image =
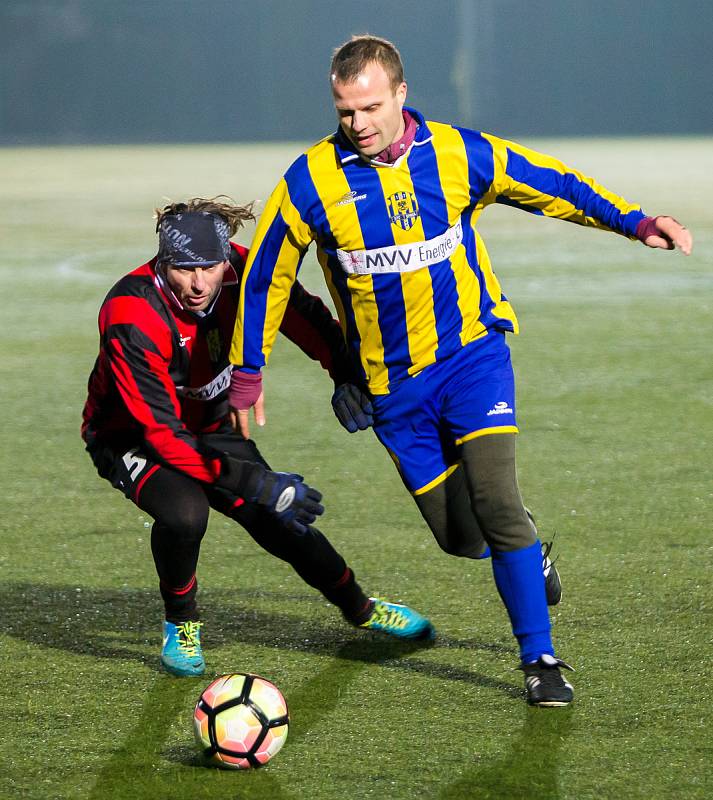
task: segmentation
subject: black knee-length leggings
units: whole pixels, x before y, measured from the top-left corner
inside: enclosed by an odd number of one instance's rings
[[[360,622],[369,602],[342,557],[320,531],[312,527],[303,535],[294,532],[257,504],[245,502],[234,494],[201,482],[159,463],[138,446],[122,452],[122,448],[104,446],[91,448],[90,453],[100,475],[108,480],[129,499],[154,519],[151,538],[151,548],[166,609],[166,618],[175,622],[199,618],[196,603],[196,574],[201,542],[206,531],[210,508],[214,509],[238,522],[264,550],[290,564],[303,580],[340,608],[350,621]],[[200,436],[205,444],[239,459],[261,464],[269,469],[254,443],[229,430]]]

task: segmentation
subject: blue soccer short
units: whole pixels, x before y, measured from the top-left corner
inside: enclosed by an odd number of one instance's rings
[[[474,438],[492,433],[517,433],[515,413],[515,388],[509,348],[502,333],[490,330],[488,335],[467,345],[455,355],[430,365],[415,376],[403,381],[388,395],[378,395],[373,398],[375,434],[391,455],[408,489],[415,494],[425,493],[444,480],[456,467],[459,460],[458,446]]]

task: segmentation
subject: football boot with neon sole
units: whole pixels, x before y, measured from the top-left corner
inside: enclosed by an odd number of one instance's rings
[[[541,544],[543,574],[545,579],[545,587],[547,603],[550,607],[560,603],[562,595],[562,590],[560,576],[553,562],[549,557],[553,545],[552,541]],[[530,509],[524,508],[535,530],[535,535],[538,535],[536,523]]]
[[[575,671],[572,667],[560,659],[545,653],[536,661],[518,666],[524,673],[528,704],[543,707],[563,707],[572,702],[574,695],[572,685],[561,675],[560,668]]]
[[[374,603],[371,615],[365,622],[361,623],[358,627],[405,639],[430,640],[435,639],[435,629],[429,620],[417,612],[407,606],[389,602],[376,598],[369,598]]]
[[[163,623],[163,644],[161,656],[161,662],[166,670],[173,675],[182,677],[199,676],[205,672],[205,663],[202,652],[200,637],[201,622],[189,621],[175,624],[166,620]]]

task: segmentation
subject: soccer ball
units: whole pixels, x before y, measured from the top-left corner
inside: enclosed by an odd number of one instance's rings
[[[270,760],[284,745],[288,733],[289,717],[286,701],[277,687],[266,679],[252,674],[237,673],[216,678],[201,694],[194,711],[194,727],[197,744],[208,761],[214,765],[235,769],[243,769],[262,766]]]

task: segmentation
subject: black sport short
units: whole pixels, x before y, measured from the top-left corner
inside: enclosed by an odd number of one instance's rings
[[[164,464],[148,453],[139,443],[125,449],[114,443],[110,445],[100,444],[89,445],[87,449],[100,476],[108,481],[128,499],[137,504],[142,489],[147,480],[160,469],[175,469]],[[228,427],[213,433],[198,435],[199,442],[214,451],[226,453],[236,459],[260,464],[269,469],[268,465],[252,440],[247,440]],[[238,498],[225,490],[203,484],[206,490],[223,500],[216,505],[233,506]]]

